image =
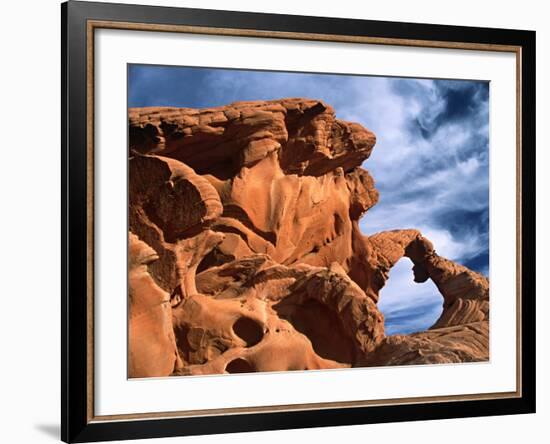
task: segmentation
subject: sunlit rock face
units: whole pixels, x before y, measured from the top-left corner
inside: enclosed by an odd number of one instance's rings
[[[477,361],[488,360],[489,285],[485,277],[437,255],[431,243],[414,229],[383,232],[369,237],[361,234],[357,221],[379,200],[373,178],[361,165],[369,157],[377,139],[373,133],[359,124],[338,120],[331,106],[320,101],[296,98],[272,101],[242,102],[211,109],[167,108],[134,108],[129,111],[129,170],[130,286],[129,377],[322,369],[364,366]],[[405,256],[411,259],[417,283],[431,279],[442,294],[443,314],[428,331],[409,335],[384,336],[384,318],[377,306],[379,294],[396,262]]]

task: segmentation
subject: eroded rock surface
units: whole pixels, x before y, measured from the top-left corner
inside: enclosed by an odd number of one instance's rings
[[[129,240],[129,274],[128,278],[129,294],[129,317],[128,321],[129,345],[128,367],[129,375],[133,377],[143,377],[170,374],[175,367],[181,366],[175,340],[169,294],[159,287],[148,272],[148,264],[157,260],[158,256],[153,249],[134,235],[130,233]]]
[[[337,120],[333,108],[318,100],[284,99],[264,102],[242,102],[210,109],[168,108],[130,108],[129,211],[130,243],[130,377],[298,370],[380,365],[476,361],[488,359],[489,285],[485,277],[438,255],[430,242],[416,230],[387,231],[368,237],[360,233],[358,221],[379,199],[373,178],[361,165],[368,159],[376,140],[374,134],[358,124]],[[409,335],[384,336],[384,318],[377,306],[379,292],[388,278],[391,267],[404,255],[413,261],[416,282],[432,279],[442,295],[443,314],[429,331]],[[148,252],[146,261],[134,253],[136,245]],[[136,313],[147,313],[147,321],[139,320]]]

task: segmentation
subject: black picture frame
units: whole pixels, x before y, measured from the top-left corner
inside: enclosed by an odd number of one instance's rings
[[[64,442],[83,442],[300,428],[499,415],[535,413],[535,31],[528,31],[375,21],[222,11],[69,1],[61,5],[62,39],[62,127],[62,218],[62,334],[61,435]],[[508,398],[399,404],[306,410],[241,413],[236,414],[123,420],[96,420],[90,413],[90,372],[94,372],[89,359],[89,345],[93,329],[93,313],[90,309],[88,296],[90,289],[90,226],[90,161],[87,149],[91,137],[87,129],[89,116],[87,83],[89,72],[87,42],[90,20],[131,23],[185,26],[355,37],[433,42],[440,42],[443,47],[458,42],[466,44],[507,45],[518,47],[521,61],[518,73],[521,77],[520,104],[521,137],[521,286],[521,355],[521,395]]]

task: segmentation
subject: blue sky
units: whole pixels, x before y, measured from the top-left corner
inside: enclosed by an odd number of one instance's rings
[[[221,106],[235,101],[277,99],[287,97],[304,97],[323,100],[334,108],[338,118],[361,123],[377,135],[377,143],[371,156],[364,164],[374,178],[380,194],[380,202],[366,214],[359,223],[365,235],[391,229],[418,228],[432,241],[439,254],[488,275],[489,261],[489,83],[480,81],[442,80],[236,70],[139,65],[129,65],[128,98],[130,107],[150,106],[205,107]],[[432,325],[441,312],[442,299],[433,283],[415,284],[412,279],[412,263],[404,257],[391,271],[388,283],[382,290],[379,305],[386,318],[387,334],[406,333],[422,330]]]

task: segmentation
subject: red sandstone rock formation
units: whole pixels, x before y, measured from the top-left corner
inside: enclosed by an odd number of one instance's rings
[[[157,253],[145,243],[141,241],[134,235],[130,233],[129,240],[129,274],[128,278],[129,290],[129,363],[128,367],[129,375],[133,377],[141,377],[170,374],[175,367],[182,366],[177,351],[173,328],[169,294],[162,290],[155,282],[147,270],[148,264],[158,259]]]
[[[319,101],[303,99],[287,99],[264,102],[241,102],[213,109],[143,108],[129,110],[130,158],[129,212],[130,238],[130,377],[318,369],[357,366],[476,361],[488,359],[488,279],[436,254],[430,242],[414,229],[385,232],[368,237],[361,234],[357,221],[379,199],[372,177],[360,166],[369,156],[375,144],[375,135],[358,124],[337,120],[331,107]],[[385,337],[383,316],[377,306],[379,292],[388,278],[391,267],[404,255],[413,261],[416,282],[432,279],[443,296],[443,314],[427,332]]]

